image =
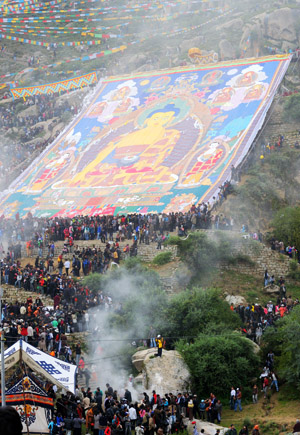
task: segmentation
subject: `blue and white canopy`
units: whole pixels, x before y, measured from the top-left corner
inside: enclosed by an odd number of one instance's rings
[[[5,370],[10,368],[22,360],[34,371],[39,373],[48,379],[52,383],[60,387],[75,393],[75,385],[76,365],[65,362],[57,358],[53,357],[29,344],[22,340],[20,340],[10,347],[4,352]],[[1,354],[0,356],[0,362],[1,360]]]

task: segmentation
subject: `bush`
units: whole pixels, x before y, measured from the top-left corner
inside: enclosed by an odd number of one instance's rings
[[[237,314],[230,310],[229,304],[222,298],[219,291],[214,289],[202,289],[194,288],[173,296],[170,300],[165,312],[165,316],[168,320],[165,333],[168,337],[187,337],[189,341],[200,333],[215,333],[231,329],[239,328],[240,324],[240,319]]]
[[[298,262],[295,260],[291,260],[289,263],[289,268],[291,272],[293,272],[297,271],[298,267]]]
[[[244,422],[243,420],[243,425],[248,427],[249,428],[253,426],[253,424],[250,418],[249,417],[245,417]]]
[[[61,121],[65,123],[67,123],[72,119],[72,115],[71,112],[67,111],[65,111],[61,116]]]
[[[251,258],[251,257],[245,254],[239,253],[233,256],[228,259],[228,263],[232,265],[235,265],[239,263],[242,264],[247,264],[254,267],[255,263]]]
[[[165,251],[167,252],[158,253],[160,254],[156,255],[152,262],[155,266],[156,265],[160,266],[168,263],[172,260],[173,255],[171,251]]]
[[[98,293],[98,292],[101,288],[101,282],[104,276],[98,273],[93,273],[83,278],[83,285],[88,287],[89,290],[94,294]]]
[[[23,102],[18,102],[15,107],[14,113],[17,114],[26,109],[27,108],[24,104]]]
[[[225,399],[232,385],[242,387],[244,394],[244,398],[248,386],[252,379],[256,377],[259,365],[259,357],[255,355],[252,343],[243,337],[238,333],[226,332],[228,333],[217,335],[210,335],[206,333],[201,334],[191,343],[179,342],[176,347],[183,357],[188,366],[191,373],[194,389],[200,395],[206,395],[207,398],[212,390],[216,396]]]
[[[298,263],[297,260],[291,260],[289,263],[289,277],[295,280],[299,280],[300,278],[300,271],[298,267]]]
[[[285,99],[284,110],[284,118],[287,122],[294,121],[299,121],[300,119],[300,94],[293,94]]]

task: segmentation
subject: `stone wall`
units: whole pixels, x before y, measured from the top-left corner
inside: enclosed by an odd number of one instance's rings
[[[289,264],[290,260],[288,256],[280,254],[279,252],[271,250],[272,249],[262,243],[249,239],[243,239],[239,233],[232,233],[228,235],[231,236],[232,252],[231,252],[233,256],[237,256],[241,254],[249,257],[253,264],[242,259],[235,264],[223,264],[221,267],[226,269],[235,270],[241,273],[249,274],[249,275],[253,274],[257,276],[262,276],[267,268],[269,275],[274,275],[275,277],[286,276],[289,271]]]
[[[277,96],[274,101],[271,107],[269,114],[270,117],[264,127],[261,137],[265,137],[265,141],[269,141],[273,143],[278,140],[279,133],[284,136],[284,145],[293,146],[296,141],[300,141],[299,126],[297,122],[292,122],[288,123],[284,121],[284,112],[283,108],[285,103],[286,97],[281,97]]]
[[[4,284],[3,286],[2,284],[3,292],[3,300],[5,300],[8,302],[13,302],[13,303],[17,301],[21,303],[25,303],[26,302],[28,297],[31,296],[34,301],[38,296],[42,301],[44,306],[53,306],[53,299],[47,296],[42,295],[38,293],[34,292],[25,291],[23,288],[20,289],[16,287]]]

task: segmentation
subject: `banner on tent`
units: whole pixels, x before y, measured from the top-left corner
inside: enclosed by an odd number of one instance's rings
[[[48,433],[48,426],[51,419],[51,412],[53,409],[53,399],[49,397],[44,389],[30,376],[25,375],[14,385],[6,391],[6,403],[8,406],[12,406],[16,409],[20,416],[23,427],[22,432],[27,432],[27,424],[31,434],[32,433]]]
[[[45,377],[51,382],[54,383],[61,388],[65,388],[74,393],[75,391],[75,376],[77,368],[75,365],[62,361],[57,358],[53,357],[29,344],[21,340],[20,340],[8,348],[4,353],[5,370],[7,370],[13,366],[21,360],[33,370]],[[1,356],[0,361],[1,363]]]
[[[93,72],[82,76],[76,77],[63,81],[37,86],[21,88],[15,88],[10,90],[12,95],[13,99],[19,98],[23,98],[24,100],[28,97],[36,95],[47,95],[64,91],[68,91],[73,89],[80,88],[91,85],[97,83],[97,76],[96,72]]]

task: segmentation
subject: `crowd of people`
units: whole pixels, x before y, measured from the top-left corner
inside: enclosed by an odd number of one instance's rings
[[[131,240],[133,238],[141,243],[148,243],[153,239],[153,235],[160,235],[174,231],[178,231],[179,236],[183,232],[196,229],[207,229],[212,228],[228,230],[233,229],[234,225],[233,219],[215,211],[211,207],[209,203],[202,203],[197,206],[193,204],[189,212],[156,213],[142,214],[134,213],[129,215],[79,216],[72,218],[63,218],[59,217],[51,218],[41,218],[33,217],[30,212],[22,220],[17,213],[16,219],[0,218],[0,235],[3,236],[13,245],[18,242],[31,240],[34,246],[38,246],[38,241],[42,240],[44,247],[50,242],[63,241],[67,239],[74,241],[79,240],[99,240],[104,243],[108,241],[114,241],[118,242],[126,240]]]
[[[260,345],[263,332],[269,327],[274,325],[277,319],[281,318],[289,313],[295,306],[299,305],[299,299],[297,298],[293,299],[291,295],[287,293],[284,277],[280,277],[275,284],[275,277],[270,275],[266,269],[263,281],[265,287],[271,285],[277,284],[278,288],[278,293],[275,301],[270,300],[264,306],[257,303],[254,303],[246,305],[242,303],[238,304],[235,308],[233,304],[231,304],[231,309],[239,315],[243,325],[242,331],[245,336]]]
[[[73,116],[76,116],[80,108],[78,104],[70,104],[67,99],[60,101],[54,93],[49,95],[38,95],[26,98],[26,101],[17,100],[0,105],[0,129],[10,135],[18,135],[17,139],[10,140],[9,143],[3,144],[3,151],[0,164],[0,187],[6,187],[16,176],[16,170],[18,175],[24,170],[37,155],[37,151],[42,152],[57,136],[61,132],[57,130],[53,134],[53,129],[58,122],[62,119],[69,119]],[[50,137],[43,138],[46,132],[43,121],[53,120],[47,128],[50,133]]]

